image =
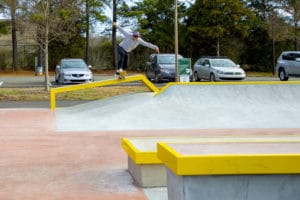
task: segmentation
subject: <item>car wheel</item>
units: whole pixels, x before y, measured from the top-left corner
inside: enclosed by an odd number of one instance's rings
[[[55,82],[58,83],[58,79],[56,78],[57,76],[55,73]]]
[[[59,85],[63,85],[64,83],[62,78],[59,74],[58,79],[58,83]]]
[[[148,70],[147,69],[145,73],[148,80],[151,81],[151,78],[150,78]]]
[[[215,82],[216,81],[215,76],[213,73],[211,73],[209,79],[211,82]]]
[[[286,73],[284,69],[280,69],[279,72],[279,79],[282,81],[287,81],[289,77],[285,75],[287,74]]]
[[[198,73],[196,72],[194,72],[194,80],[195,82],[200,81],[199,76],[198,78]]]
[[[154,79],[155,83],[159,83],[160,81],[160,80],[159,76],[156,72],[155,75]]]

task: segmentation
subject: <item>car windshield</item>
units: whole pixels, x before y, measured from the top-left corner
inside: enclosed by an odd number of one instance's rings
[[[84,61],[80,60],[70,60],[66,61],[63,61],[62,64],[62,68],[85,68],[87,67]]]
[[[210,60],[212,66],[217,67],[234,67],[236,66],[231,60],[227,59],[214,59]]]
[[[168,56],[158,56],[157,59],[157,63],[162,64],[175,64],[175,55],[170,55]],[[178,58],[182,58],[182,56],[178,56]]]

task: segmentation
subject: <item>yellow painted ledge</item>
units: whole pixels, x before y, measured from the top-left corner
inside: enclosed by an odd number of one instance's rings
[[[110,85],[125,83],[130,82],[140,81],[144,83],[150,90],[156,93],[159,92],[159,89],[143,75],[137,75],[133,76],[129,76],[124,79],[125,80],[112,79],[100,81],[89,83],[74,85],[67,86],[56,88],[51,88],[50,91],[50,106],[51,110],[55,110],[56,108],[56,94],[58,93],[62,93],[66,92],[79,90],[92,88]]]
[[[187,143],[185,144],[213,143],[211,144],[222,143],[253,143],[276,142],[282,142],[289,143],[296,142],[300,143],[300,135],[267,135],[263,136],[259,135],[250,135],[246,136],[244,135],[214,136],[205,135],[201,136],[171,136],[149,137],[137,137],[121,138],[121,145],[124,150],[133,161],[137,164],[162,164],[162,161],[158,158],[157,151],[157,143],[182,144]],[[146,150],[143,149],[143,146],[141,149],[141,145],[147,146]]]
[[[162,161],[158,159],[156,150],[154,151],[139,151],[130,141],[130,139],[124,138],[122,138],[121,145],[124,150],[133,161],[137,164],[162,164]]]
[[[212,155],[208,154],[200,155],[183,155],[166,143],[158,143],[158,158],[170,169],[177,175],[233,175],[244,174],[300,174],[300,152],[293,154],[236,154]]]

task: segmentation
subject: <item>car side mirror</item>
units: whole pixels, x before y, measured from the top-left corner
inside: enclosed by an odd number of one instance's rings
[[[240,68],[240,65],[238,64],[237,63],[236,67]]]
[[[91,69],[92,69],[92,65],[88,65],[88,68]]]
[[[205,64],[205,67],[210,67],[210,65],[209,64]]]
[[[57,65],[56,68],[59,69],[60,69],[60,65]]]

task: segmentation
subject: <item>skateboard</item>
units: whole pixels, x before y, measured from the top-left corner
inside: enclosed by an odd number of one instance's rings
[[[118,76],[119,81],[120,80],[124,80],[125,79],[125,75],[126,77],[127,75],[126,71],[124,71],[120,72],[120,74]]]

